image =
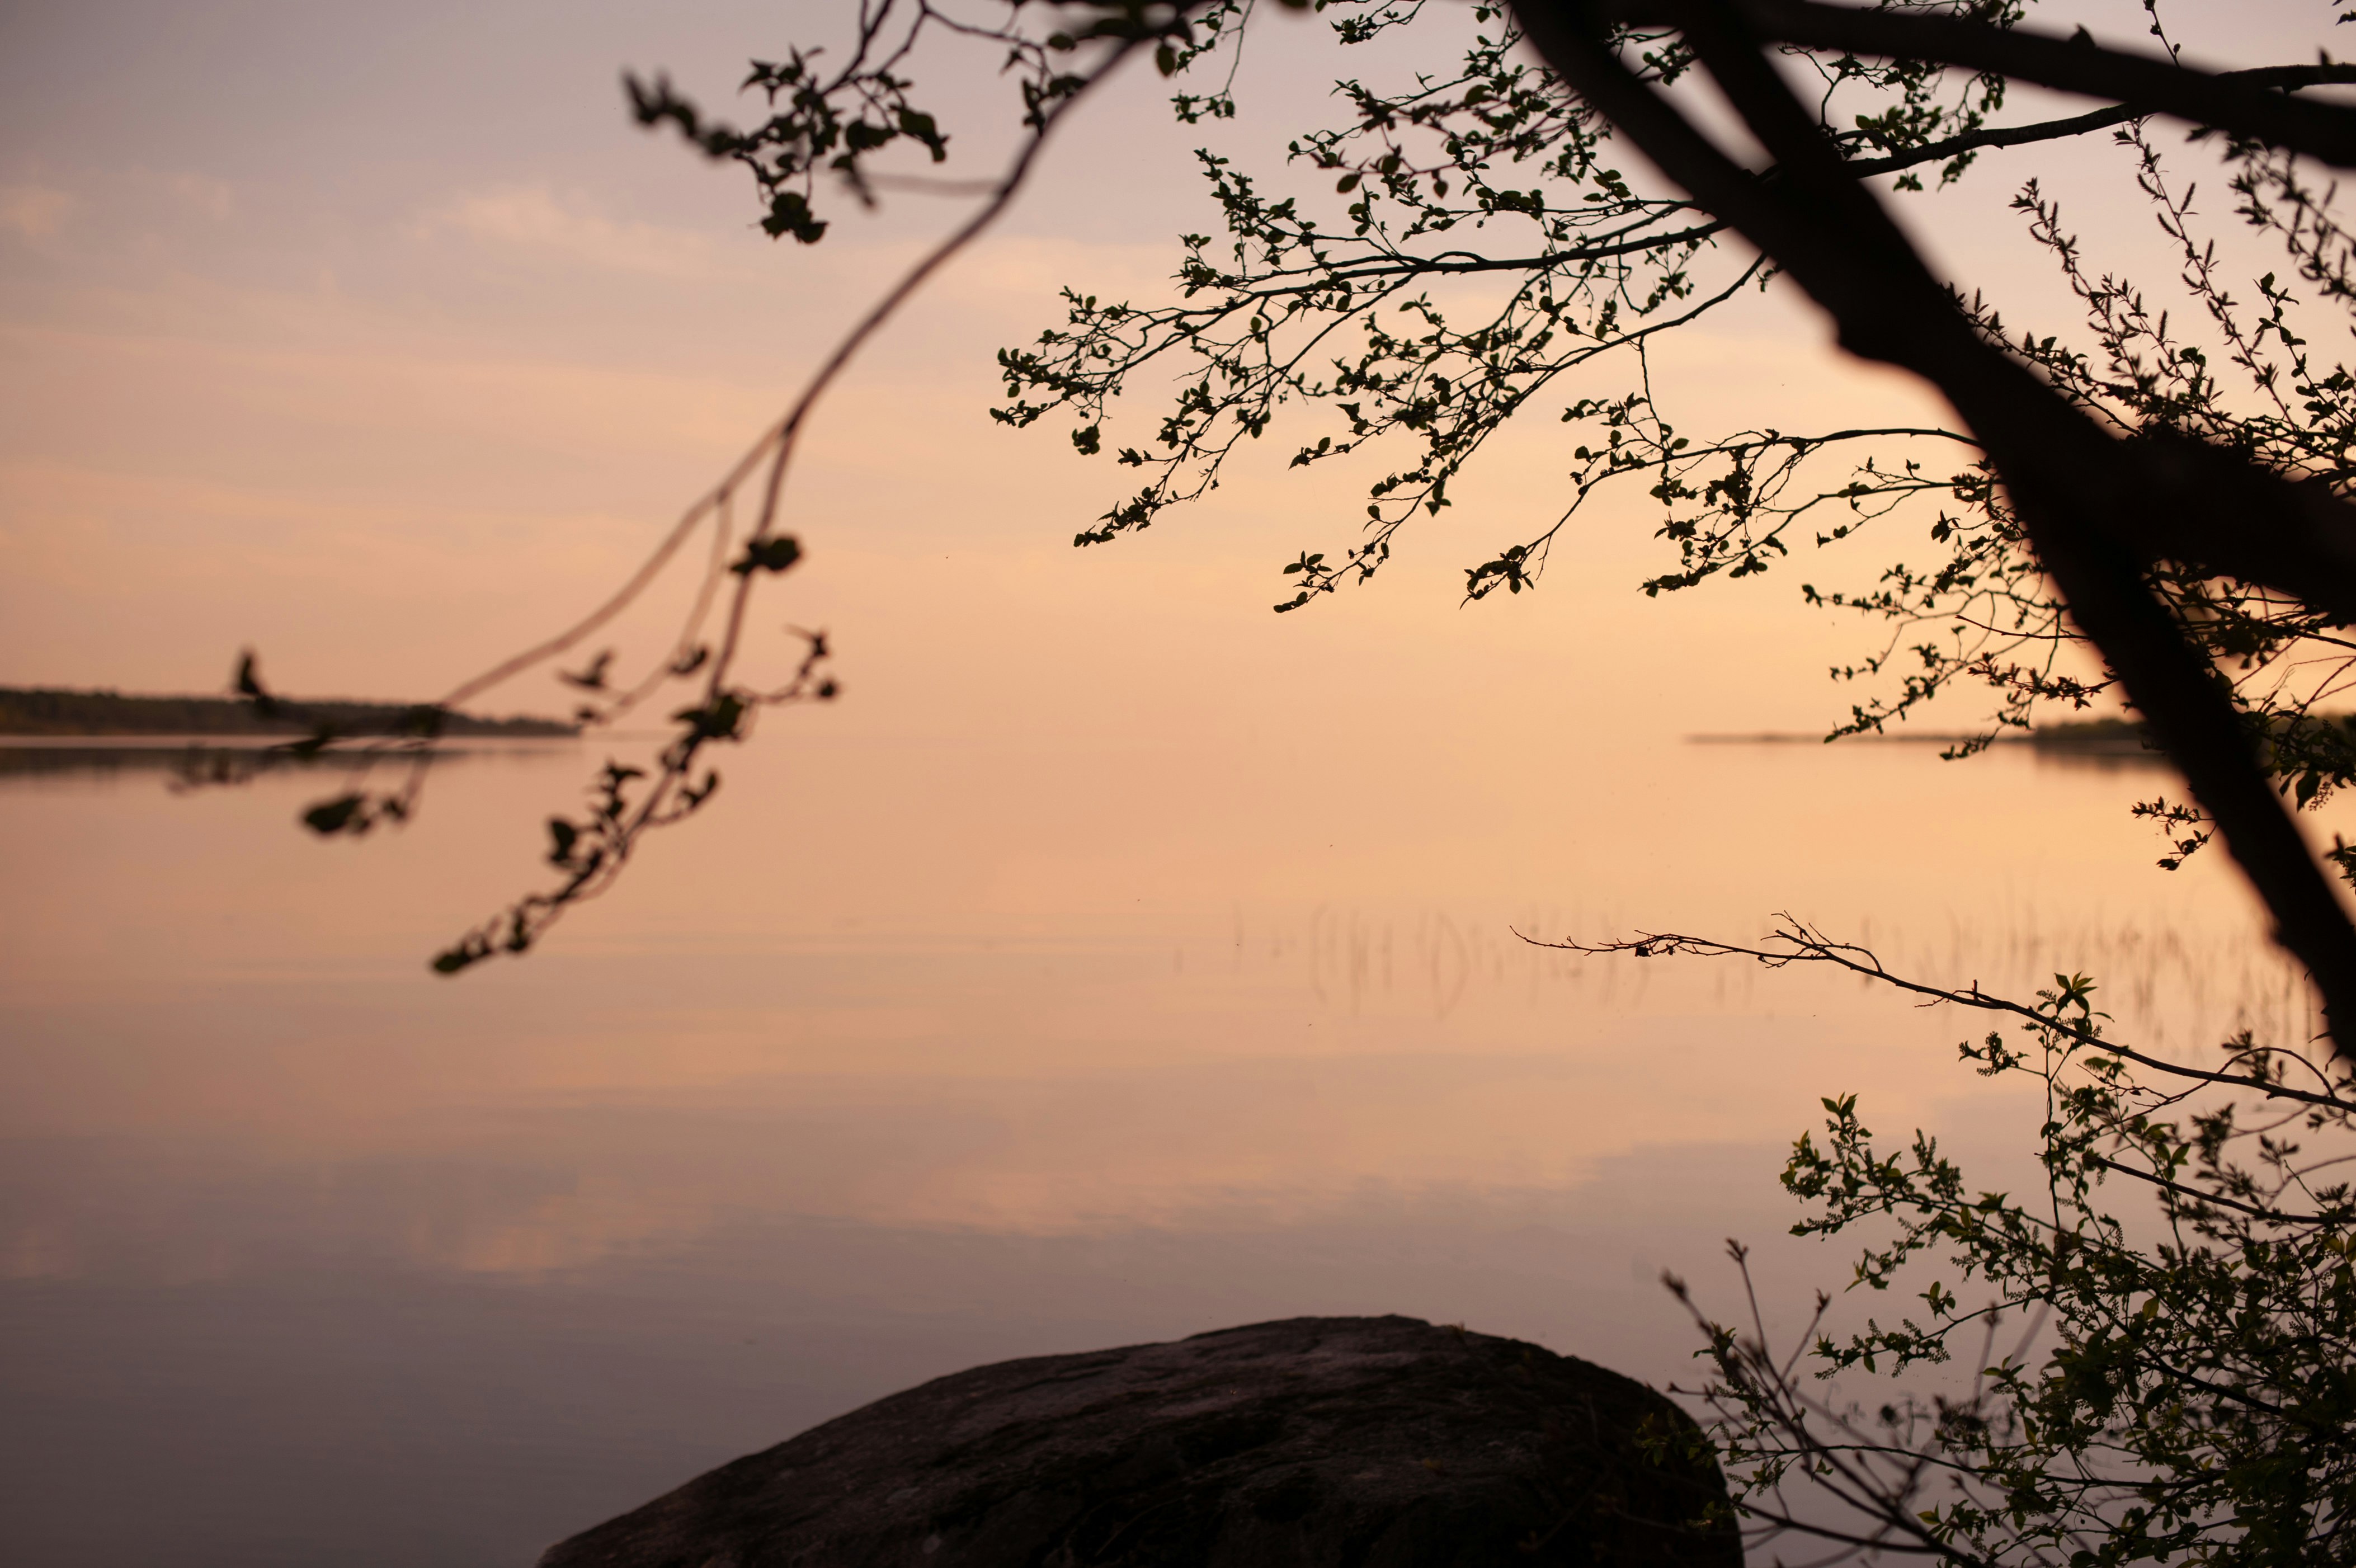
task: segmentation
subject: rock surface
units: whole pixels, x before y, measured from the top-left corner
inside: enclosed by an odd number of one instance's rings
[[[1175,1342],[1004,1362],[948,1376],[888,1398],[703,1475],[671,1493],[548,1550],[540,1568],[1482,1568],[1499,1563],[1740,1566],[1732,1528],[1691,1524],[1726,1492],[1708,1462],[1647,1458],[1640,1427],[1674,1436],[1694,1429],[1668,1402],[1635,1380],[1535,1346],[1395,1317],[1295,1319],[1214,1332]]]

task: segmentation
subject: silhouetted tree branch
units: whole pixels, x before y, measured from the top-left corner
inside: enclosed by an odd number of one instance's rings
[[[1774,180],[1761,179],[1729,158],[1672,102],[1622,64],[1602,16],[1574,4],[1524,0],[1517,13],[1547,63],[1705,208],[1741,231],[1833,317],[1845,349],[1921,374],[1947,398],[1982,445],[2073,619],[2111,666],[2266,904],[2280,940],[2306,964],[2323,997],[2327,1023],[2344,1050],[2356,1026],[2356,929],[2257,761],[2226,692],[2142,582],[2142,570],[2158,557],[2277,587],[2317,606],[2340,625],[2356,619],[2356,510],[2320,487],[2300,487],[2191,440],[2122,436],[2104,430],[1983,335],[1842,159],[1772,64],[1752,20],[1786,31],[1837,7],[1686,0],[1644,10],[1670,23],[1778,164]],[[1921,38],[1920,49],[1971,65],[2022,55],[2058,75],[2048,56],[2078,45],[1972,41],[2005,30],[1952,19],[1901,17],[1911,28],[1873,28],[1873,38]],[[2240,88],[2198,100],[2229,129],[2265,136],[2281,119],[2251,112],[2246,129],[2227,117],[2281,98]],[[2158,79],[2198,75],[2155,64],[2147,70],[2086,70],[2084,81],[2130,81],[2148,95]]]
[[[388,789],[363,786],[310,806],[302,820],[319,834],[363,834],[379,823],[406,822],[418,807],[444,714],[582,646],[637,601],[698,532],[709,532],[710,551],[692,605],[671,645],[626,687],[614,679],[615,649],[602,650],[583,671],[557,674],[584,697],[573,716],[591,728],[609,725],[670,684],[690,682],[689,704],[669,714],[674,733],[643,767],[608,757],[593,781],[583,813],[550,818],[547,861],[561,875],[554,886],[527,894],[434,957],[434,971],[452,975],[497,954],[523,954],[569,909],[610,889],[648,833],[697,813],[719,789],[723,776],[705,759],[710,747],[744,741],[760,710],[837,696],[827,634],[787,628],[805,648],[788,680],[770,689],[748,684],[737,671],[759,585],[795,567],[804,553],[798,534],[784,531],[784,484],[809,416],[862,349],[924,285],[1001,216],[1029,177],[1044,144],[1083,93],[1135,49],[1167,32],[1167,16],[1160,23],[1108,18],[1083,32],[1097,46],[1083,70],[1064,69],[1060,50],[1006,33],[1023,103],[1023,137],[978,208],[906,270],[836,343],[787,410],[710,491],[691,505],[623,585],[581,620],[462,682],[436,703],[421,707],[408,736],[354,746],[364,762],[400,765],[401,781]],[[933,5],[884,3],[862,11],[852,61],[829,80],[818,78],[808,55],[757,67],[749,81],[790,107],[751,135],[707,124],[663,82],[626,81],[637,120],[648,126],[670,122],[711,156],[748,161],[762,174],[772,199],[768,231],[814,243],[825,231],[807,199],[821,166],[869,201],[868,158],[898,139],[921,143],[939,162],[947,142],[930,117],[908,103],[896,70],[926,32],[961,27]],[[250,652],[239,668],[235,688],[266,714],[287,705],[262,684]],[[300,746],[316,754],[344,738],[324,727]],[[750,497],[751,526],[739,532],[735,509]]]
[[[2086,975],[2060,975],[2029,1004],[1891,974],[1872,953],[1786,916],[1759,942],[1730,942],[1676,933],[1536,945],[1601,957],[1743,959],[1774,968],[1828,966],[1941,1005],[1995,1015],[2004,1025],[1958,1051],[1981,1075],[2038,1080],[2046,1097],[2038,1186],[2021,1196],[1976,1187],[1926,1133],[1894,1149],[1877,1143],[1854,1094],[1825,1098],[1823,1134],[1795,1141],[1782,1182],[1807,1211],[1793,1233],[1861,1240],[1850,1289],[1880,1299],[1902,1283],[1899,1322],[1879,1305],[1862,1327],[1837,1325],[1827,1292],[1797,1335],[1773,1334],[1751,1281],[1748,1247],[1729,1241],[1748,1300],[1741,1318],[1726,1323],[1701,1308],[1683,1279],[1665,1278],[1706,1336],[1708,1380],[1687,1391],[1708,1406],[1755,1552],[1788,1532],[1835,1544],[1835,1561],[1861,1552],[1912,1554],[1965,1564],[2339,1563],[2356,1539],[2356,1290],[2345,1264],[2356,1198],[2343,1173],[2356,1163],[2356,1080],[2245,1034],[2225,1043],[2218,1068],[2177,1061],[2115,1039]],[[1911,1380],[1880,1398],[1860,1396],[1859,1379]],[[2124,1213],[2107,1187],[2115,1179],[2149,1208]]]

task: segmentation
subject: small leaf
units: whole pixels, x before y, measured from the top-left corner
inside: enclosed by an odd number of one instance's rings
[[[304,813],[302,821],[315,832],[323,835],[330,835],[346,831],[363,832],[368,824],[364,811],[366,802],[364,795],[353,793],[315,805]]]
[[[804,244],[815,243],[821,238],[829,225],[812,215],[806,198],[798,191],[781,191],[773,200],[770,212],[763,220],[762,227],[773,239],[789,233]]]
[[[734,574],[747,575],[755,571],[781,573],[792,567],[800,559],[801,548],[797,538],[791,535],[776,535],[767,538],[748,541],[744,556],[730,568]]]
[[[614,658],[614,650],[608,649],[600,651],[585,669],[578,672],[558,671],[559,679],[572,685],[585,690],[603,690],[606,688],[607,673]]]

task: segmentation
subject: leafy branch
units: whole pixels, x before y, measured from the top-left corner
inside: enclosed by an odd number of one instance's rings
[[[1084,92],[1139,47],[1183,31],[1186,6],[1139,5],[1037,44],[1010,27],[980,35],[1010,47],[1023,104],[1024,137],[976,209],[904,273],[844,334],[779,421],[764,433],[714,488],[694,501],[626,581],[585,618],[456,686],[419,714],[412,734],[344,748],[363,762],[362,786],[309,807],[303,821],[319,834],[364,834],[379,824],[405,822],[418,809],[442,715],[515,677],[573,651],[637,601],[699,532],[710,536],[704,571],[690,608],[669,649],[628,683],[615,680],[615,649],[601,650],[582,671],[558,673],[584,697],[574,716],[584,725],[604,728],[675,682],[692,693],[669,717],[671,738],[642,767],[608,757],[592,781],[584,811],[549,819],[547,860],[561,878],[468,930],[432,960],[435,972],[453,975],[495,955],[526,953],[566,911],[613,886],[648,832],[685,821],[712,799],[723,780],[707,750],[745,740],[760,710],[836,697],[827,634],[787,628],[805,649],[788,681],[766,689],[737,673],[758,585],[794,567],[803,556],[799,536],[784,529],[784,482],[810,414],[859,352],[930,277],[980,236],[1025,184],[1048,137]],[[816,243],[826,225],[809,215],[808,198],[821,163],[862,200],[873,187],[864,159],[903,136],[942,156],[947,137],[907,101],[896,70],[926,31],[977,32],[929,5],[884,0],[862,11],[852,63],[829,79],[812,75],[811,54],[757,69],[750,81],[785,109],[749,133],[712,124],[665,85],[627,84],[641,124],[672,123],[711,156],[750,164],[774,195],[771,232]],[[250,653],[239,669],[240,691],[266,713],[285,705],[262,684]],[[403,769],[391,788],[366,788],[367,770],[381,764]],[[325,731],[300,744],[315,753],[338,746],[340,737]],[[736,524],[739,503],[750,503],[750,527]],[[877,116],[888,111],[895,130],[886,135]],[[1056,63],[1077,54],[1078,70]]]
[[[1754,944],[1659,932],[1604,943],[1537,942],[1586,955],[1738,957],[1774,968],[1823,963],[1941,1005],[2001,1015],[2009,1024],[1957,1048],[1982,1077],[2026,1077],[2042,1090],[2039,1190],[2021,1195],[1976,1188],[1927,1133],[1886,1148],[1865,1123],[1855,1094],[1825,1098],[1822,1133],[1795,1141],[1782,1183],[1808,1209],[1794,1236],[1867,1235],[1847,1289],[1877,1299],[1904,1286],[1917,1306],[1836,1331],[1824,1292],[1804,1331],[1776,1351],[1749,1273],[1747,1248],[1729,1243],[1749,1297],[1746,1323],[1726,1324],[1702,1309],[1683,1280],[1665,1279],[1704,1331],[1709,1380],[1697,1388],[1755,1545],[1796,1531],[1854,1552],[1907,1552],[1960,1563],[2321,1563],[2345,1561],[2356,1534],[2356,1198],[2344,1174],[2356,1161],[2356,1082],[2345,1064],[2236,1035],[2213,1066],[2175,1061],[2114,1039],[2089,976],[2061,975],[2028,1003],[1890,974],[1869,951],[1787,917]],[[1855,1378],[1906,1378],[1946,1372],[1951,1391],[1857,1398]],[[2143,1202],[2123,1213],[2113,1198],[2122,1186]]]

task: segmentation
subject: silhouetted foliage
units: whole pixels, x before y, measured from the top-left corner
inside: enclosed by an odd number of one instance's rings
[[[2089,977],[2062,974],[2029,1004],[1893,976],[1869,952],[1788,918],[1760,945],[1656,933],[1610,944],[1542,943],[1584,952],[1746,958],[1770,966],[1829,965],[1940,1004],[1994,1014],[2009,1025],[1958,1047],[1979,1074],[2037,1079],[2047,1107],[2039,1133],[2042,1188],[2025,1195],[1977,1188],[1924,1132],[1899,1148],[1877,1143],[1853,1094],[1825,1099],[1824,1142],[1803,1134],[1783,1173],[1783,1187],[1810,1210],[1794,1235],[1867,1235],[1850,1287],[1879,1294],[1904,1285],[1912,1303],[1897,1321],[1832,1332],[1823,1294],[1809,1330],[1779,1353],[1753,1296],[1748,1323],[1727,1325],[1696,1307],[1713,1377],[1695,1392],[1717,1417],[1712,1433],[1759,1537],[1791,1530],[1854,1545],[1974,1563],[2343,1563],[2356,1549],[2356,1194],[2346,1175],[2356,1155],[2356,1080],[2244,1033],[2224,1044],[2213,1066],[2175,1061],[2112,1038]],[[1944,1368],[1951,1389],[1922,1393],[1901,1380]],[[1898,1382],[1885,1397],[1857,1398],[1858,1374]]]
[[[1818,1401],[1796,1359],[1708,1322],[1718,1438],[1753,1521],[1961,1563],[2344,1562],[2355,1477],[2348,1187],[2325,1173],[2347,1156],[2349,1039],[2356,1036],[2356,930],[2294,816],[2356,780],[2356,733],[2325,711],[2349,681],[2356,611],[2356,373],[2321,351],[2356,309],[2356,248],[2312,168],[2356,166],[2356,111],[2301,92],[2356,79],[2327,57],[2221,74],[2184,66],[2151,0],[2144,51],[2033,28],[2014,0],[1314,0],[1340,48],[1414,31],[1426,69],[1396,84],[1341,81],[1338,119],[1285,147],[1302,188],[1280,193],[1221,155],[1200,155],[1225,236],[1185,235],[1169,298],[1135,303],[1068,288],[1061,324],[1000,357],[1007,424],[1068,417],[1075,451],[1138,470],[1138,488],[1075,535],[1086,546],[1144,529],[1215,487],[1237,446],[1286,426],[1296,467],[1387,452],[1354,540],[1283,564],[1285,612],[1373,578],[1510,418],[1560,420],[1570,471],[1561,504],[1464,568],[1468,599],[1528,593],[1592,491],[1634,486],[1657,503],[1666,559],[1639,587],[1653,596],[1778,569],[1796,552],[1915,527],[1933,554],[1803,596],[1878,628],[1837,680],[1869,683],[1835,735],[1880,730],[1958,684],[1986,687],[1995,708],[1965,753],[2051,705],[2123,700],[2190,789],[2138,807],[2168,833],[2169,866],[2221,835],[2316,985],[2339,1055],[2240,1039],[2216,1069],[2186,1068],[2107,1039],[2077,976],[2027,1006],[1886,977],[1869,956],[1794,924],[1757,948],[1649,936],[1621,949],[1830,963],[2016,1022],[1964,1053],[1988,1073],[2034,1073],[2048,1086],[2043,1207],[1972,1192],[1926,1137],[1888,1155],[1835,1096],[1825,1145],[1803,1139],[1784,1177],[1821,1234],[1888,1220],[1858,1277],[1870,1290],[1934,1263],[1991,1295],[1978,1305],[1934,1278],[1924,1318],[1803,1348],[1817,1372],[1907,1373],[2025,1314],[2046,1339],[1987,1345],[1972,1391],[1859,1412]],[[643,832],[696,810],[719,783],[700,759],[763,705],[830,695],[819,637],[788,687],[749,692],[729,674],[754,587],[799,557],[778,510],[786,467],[808,409],[884,319],[1003,208],[1069,106],[1130,54],[1148,49],[1164,78],[1219,70],[1171,100],[1185,124],[1235,114],[1233,60],[1258,17],[1256,0],[1138,0],[1058,5],[871,0],[840,67],[804,48],[751,70],[766,120],[724,124],[661,81],[629,81],[635,114],[753,174],[770,235],[819,243],[830,199],[927,183],[884,160],[946,161],[952,138],[909,74],[928,39],[976,42],[1016,85],[1023,141],[985,202],[862,318],[796,405],[608,607],[444,699],[444,708],[584,643],[699,527],[715,537],[704,593],[675,653],[623,690],[605,653],[568,674],[594,726],[673,679],[699,682],[653,769],[608,762],[584,814],[549,823],[557,888],[525,898],[435,961],[445,972],[529,945],[565,907],[610,885]],[[1980,292],[1933,274],[1885,204],[1967,178],[1990,150],[2107,137],[2175,253],[2167,303],[2096,258],[2037,180],[2016,187],[2018,219],[2077,300],[2074,324],[2023,329]],[[1956,411],[1955,427],[1680,428],[1654,377],[1653,341],[1765,286],[1797,287],[1855,354],[1912,372]],[[2244,285],[2194,203],[2184,161],[2222,171],[2240,242],[2277,257]],[[324,801],[307,819],[321,832],[360,832],[414,805],[412,784]],[[1116,397],[1165,373],[1179,389],[1166,414],[1126,446],[1108,435]],[[2059,120],[2004,123],[2009,88],[2022,81],[2095,102]],[[1804,1477],[1849,1507],[1856,1530],[1793,1516],[1779,1488]],[[2101,1203],[2113,1176],[2151,1197],[2158,1229]],[[728,508],[760,467],[758,521],[738,538]],[[1702,77],[1747,140],[1695,115]],[[717,586],[732,577],[724,637],[700,635]],[[2163,152],[2158,120],[2191,127],[2192,153]],[[2327,857],[2356,879],[2356,848]]]
[[[1069,416],[1074,450],[1139,470],[1142,486],[1074,536],[1084,546],[1143,529],[1215,487],[1237,446],[1292,423],[1296,467],[1387,451],[1355,543],[1299,551],[1281,568],[1289,611],[1377,574],[1404,528],[1451,505],[1450,488],[1508,419],[1537,412],[1572,426],[1564,509],[1464,569],[1468,599],[1538,587],[1554,545],[1599,488],[1636,486],[1658,503],[1672,563],[1640,585],[1654,596],[1764,572],[1803,549],[1919,525],[1934,556],[1890,564],[1864,587],[1802,587],[1804,597],[1884,628],[1836,678],[1870,685],[1834,734],[1879,731],[1961,682],[1986,686],[1996,706],[1967,751],[2055,702],[2074,712],[2108,693],[2134,705],[2188,778],[2190,799],[2146,801],[2174,867],[2220,829],[2324,994],[2327,1011],[2356,1013],[2356,935],[2279,802],[2311,808],[2356,778],[2356,743],[2320,710],[2346,689],[2356,596],[2356,512],[2339,495],[2356,424],[2356,379],[2310,341],[2353,306],[2349,241],[2306,165],[2356,162],[2356,113],[2296,92],[2356,79],[2329,59],[2215,75],[2182,66],[2153,1],[2143,18],[2159,51],[2136,54],[2020,27],[2024,6],[1987,0],[1914,0],[1859,8],[1788,0],[1428,7],[1418,0],[1317,0],[1339,48],[1415,31],[1430,67],[1397,84],[1343,79],[1340,119],[1290,140],[1285,161],[1308,177],[1281,191],[1219,153],[1198,154],[1226,236],[1184,235],[1171,298],[1136,303],[1066,288],[1065,322],[1000,357],[1007,424]],[[917,108],[909,62],[928,33],[979,38],[1004,55],[1033,132],[1125,51],[1150,42],[1162,75],[1226,74],[1171,101],[1183,124],[1234,115],[1234,63],[1258,13],[1254,0],[1170,4],[864,7],[849,62],[829,75],[813,49],[750,73],[772,116],[745,129],[717,122],[661,82],[630,84],[636,113],[754,172],[777,232],[818,240],[822,172],[872,202],[873,159],[900,142],[947,156],[940,119]],[[2087,256],[2035,179],[2016,192],[2025,240],[2047,252],[2083,310],[2076,332],[2017,331],[1985,296],[1933,278],[1869,185],[1920,195],[1965,178],[1989,151],[2088,136],[2113,139],[2178,257],[2177,313]],[[1920,373],[1965,417],[1959,426],[1690,432],[1670,419],[1649,346],[1782,276],[1827,311],[1849,349]],[[2222,165],[2238,225],[2281,257],[2244,298],[2151,131],[2155,114],[2190,122],[2200,160]],[[1693,78],[1706,74],[1773,162],[1748,168],[1688,115]],[[1178,385],[1167,415],[1126,446],[1107,435],[1114,399],[1152,376]],[[2094,112],[2029,124],[1997,123],[2018,80],[2106,100]],[[1621,170],[1633,151],[1675,182],[1651,185]],[[1807,102],[1767,62],[1779,57],[1813,80]],[[2082,642],[2107,667],[2091,675],[2062,656]]]
[[[806,421],[851,360],[927,278],[980,232],[1019,189],[1043,141],[1081,91],[1138,46],[1164,36],[1169,25],[1120,11],[1041,44],[1007,32],[985,34],[1010,48],[1002,66],[1019,82],[1025,137],[979,210],[909,269],[842,338],[788,409],[713,489],[692,504],[616,593],[579,622],[477,675],[424,708],[412,735],[355,745],[333,725],[320,725],[298,749],[349,755],[363,767],[359,786],[309,806],[301,821],[319,835],[357,834],[408,820],[419,805],[443,714],[517,677],[572,654],[636,604],[691,540],[705,535],[709,547],[700,585],[670,647],[633,680],[617,679],[618,650],[599,648],[579,670],[554,670],[555,679],[581,695],[572,717],[587,732],[605,729],[668,690],[684,688],[686,704],[670,713],[671,738],[640,764],[608,757],[592,780],[582,812],[549,819],[547,863],[561,875],[551,887],[525,894],[433,957],[434,972],[454,975],[496,954],[522,955],[571,908],[612,887],[648,832],[679,822],[709,803],[723,782],[709,749],[746,740],[761,710],[837,697],[826,633],[786,628],[806,649],[787,682],[764,690],[737,674],[760,583],[791,570],[804,554],[798,535],[782,527],[785,482]],[[711,156],[734,158],[753,169],[769,201],[766,231],[815,243],[826,231],[808,200],[821,169],[869,201],[873,156],[903,140],[924,145],[936,163],[946,156],[946,136],[904,97],[908,83],[894,73],[925,32],[966,29],[929,5],[900,8],[889,3],[863,13],[851,61],[835,73],[818,71],[814,53],[756,65],[744,86],[764,91],[773,115],[750,132],[708,123],[663,82],[626,81],[639,123],[674,125]],[[290,705],[263,685],[249,652],[231,683],[262,720],[280,720]],[[1089,72],[1065,71],[1055,60],[1084,45],[1094,51]],[[398,783],[369,788],[367,770],[380,765],[398,770]],[[749,526],[737,519],[749,500]]]

